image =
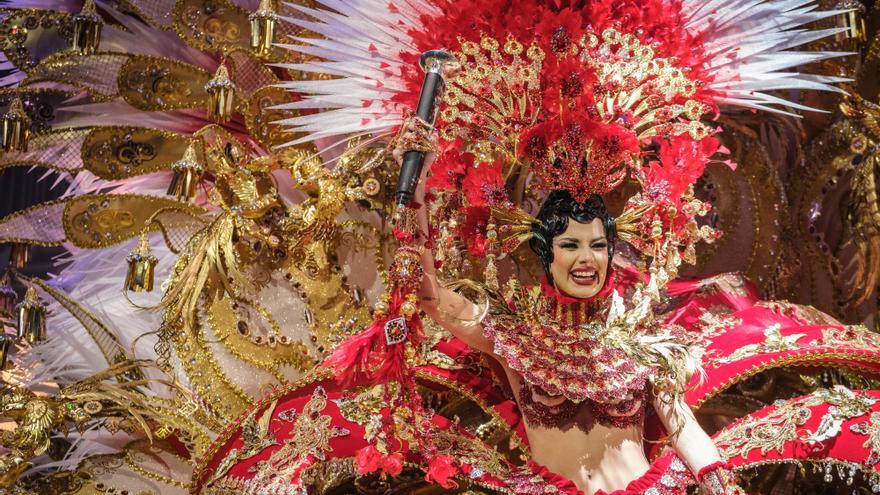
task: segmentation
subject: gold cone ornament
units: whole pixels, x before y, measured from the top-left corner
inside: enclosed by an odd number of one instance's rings
[[[182,158],[172,165],[173,175],[171,182],[167,191],[168,195],[174,196],[179,200],[185,201],[192,199],[196,196],[197,187],[204,171],[202,164],[198,160],[194,142],[188,146]]]
[[[71,49],[81,55],[90,55],[95,53],[99,45],[103,23],[97,12],[96,6],[94,0],[86,0],[81,12],[73,17],[73,33]]]
[[[259,56],[266,56],[268,55],[275,40],[276,27],[278,16],[275,11],[272,0],[261,0],[258,10],[248,17],[251,29],[250,47],[256,51]]]
[[[20,270],[26,267],[31,258],[31,245],[24,243],[13,243],[11,247],[9,265],[14,268]]]
[[[232,114],[236,89],[234,84],[229,77],[228,70],[223,63],[218,68],[213,78],[204,87],[209,99],[208,104],[208,117],[215,122],[220,123],[224,123],[228,121]]]
[[[148,292],[152,291],[154,283],[154,270],[158,260],[151,252],[149,241],[146,234],[142,234],[135,250],[127,256],[128,270],[125,283],[125,289],[129,291],[140,292],[144,291]]]
[[[46,311],[38,297],[36,291],[33,287],[29,287],[26,292],[24,300],[16,306],[18,337],[24,339],[31,344],[34,344],[44,340],[46,331],[45,316]]]
[[[9,355],[14,342],[14,338],[4,333],[0,333],[0,370],[4,370],[7,368],[8,360]]]
[[[31,121],[24,109],[24,106],[20,97],[16,95],[2,119],[2,140],[3,148],[6,152],[17,151],[22,152],[27,151],[28,142],[30,134]]]
[[[865,7],[858,2],[852,1],[846,1],[837,8],[848,8],[853,9],[837,15],[837,26],[846,29],[835,36],[836,41],[852,40],[858,43],[864,43],[866,40],[866,29],[864,17],[864,13]]]
[[[10,272],[7,271],[0,279],[0,315],[4,315],[10,317],[14,316],[17,297],[16,293],[12,286],[12,278]]]

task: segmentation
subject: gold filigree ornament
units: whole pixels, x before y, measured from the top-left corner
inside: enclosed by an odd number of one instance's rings
[[[880,347],[880,334],[869,330],[864,325],[848,325],[844,326],[834,325],[823,329],[821,338],[810,342],[809,345],[814,346],[825,346],[833,348],[838,348],[847,347],[859,350],[874,351]]]
[[[176,393],[188,394],[177,382],[160,379],[148,379],[130,380],[123,379],[134,369],[150,365],[144,361],[125,361],[65,387],[56,396],[37,395],[26,389],[18,387],[4,388],[0,397],[0,416],[11,420],[16,424],[12,435],[0,436],[0,444],[13,450],[0,456],[0,474],[8,474],[2,468],[13,469],[35,456],[44,454],[48,449],[52,438],[56,432],[66,433],[70,423],[81,433],[100,420],[127,417],[130,432],[145,435],[148,440],[152,440],[151,429],[152,425],[168,424],[180,430],[180,439],[195,451],[201,451],[207,446],[209,438],[201,425],[179,414],[172,401],[153,396],[144,395],[139,388],[155,383],[166,386]],[[9,486],[2,484],[13,480],[0,478],[0,487]]]
[[[51,129],[61,118],[57,111],[68,100],[75,95],[70,92],[53,88],[29,87],[18,86],[0,89],[0,106],[7,107],[16,96],[22,99],[25,111],[31,120],[31,126],[32,138],[39,134],[45,133]]]
[[[230,468],[237,463],[253,457],[257,455],[267,448],[278,444],[273,432],[269,428],[277,403],[277,399],[261,412],[259,417],[256,416],[257,410],[248,415],[242,426],[242,447],[231,449],[220,462],[205,485],[210,485],[227,474]]]
[[[452,141],[458,138],[474,143],[473,148],[479,151],[480,162],[501,158],[510,167],[516,160],[517,136],[521,130],[534,124],[537,120],[540,107],[540,71],[545,54],[535,45],[530,47],[523,58],[523,45],[512,38],[506,43],[504,51],[506,58],[497,50],[498,41],[485,37],[480,45],[469,41],[462,42],[460,51],[455,54],[463,69],[447,82],[447,88],[444,94],[445,107],[439,115],[445,124],[441,129],[441,135],[445,140]],[[505,63],[491,63],[502,59]]]
[[[174,163],[182,158],[193,142],[192,138],[183,134],[157,129],[128,126],[101,126],[89,129],[81,145],[82,167],[105,180],[117,180],[172,168]]]
[[[276,371],[280,366],[289,365],[302,372],[310,370],[314,363],[314,358],[309,348],[299,339],[308,340],[310,328],[305,324],[306,329],[294,332],[288,327],[295,323],[285,315],[281,315],[286,328],[282,328],[278,320],[262,305],[242,299],[233,300],[229,297],[206,301],[205,308],[208,324],[230,353],[246,362],[270,371]],[[288,296],[297,297],[296,292],[291,291]]]
[[[270,149],[302,136],[302,133],[292,133],[284,129],[280,121],[287,118],[291,118],[299,115],[299,111],[294,109],[282,109],[277,106],[291,103],[291,93],[282,88],[266,85],[253,92],[247,100],[242,111],[249,134],[264,146]]]
[[[743,420],[733,426],[721,431],[713,440],[724,458],[729,459],[738,456],[745,458],[753,449],[760,449],[762,455],[773,449],[780,453],[786,443],[797,440],[799,436],[798,429],[805,424],[812,414],[811,410],[803,400],[794,400],[784,402],[773,409],[771,413],[763,417],[748,416]]]
[[[194,48],[204,51],[222,51],[226,52],[238,49],[250,50],[249,27],[249,12],[236,4],[227,0],[177,0],[172,11],[174,29],[183,41]]]
[[[865,415],[871,411],[872,407],[879,400],[861,392],[853,391],[841,385],[836,385],[830,389],[821,389],[813,393],[830,405],[828,410],[821,419],[819,424],[813,432],[802,437],[803,441],[814,445],[815,450],[821,450],[821,443],[833,438],[841,432],[841,427],[844,421]]]
[[[144,232],[153,231],[161,228],[161,224],[154,221],[159,213],[167,211],[174,211],[193,216],[199,216],[204,210],[194,206],[190,206],[170,199],[152,196],[129,194],[99,194],[95,195],[83,195],[64,201],[63,223],[66,239],[79,247],[90,248],[99,248],[106,247],[136,236]]]
[[[863,447],[869,449],[870,453],[868,458],[865,464],[872,465],[880,464],[880,412],[873,412],[870,416],[868,421],[861,422],[850,426],[850,430],[855,433],[862,435],[866,435],[868,437],[863,444]]]
[[[118,72],[118,91],[125,101],[136,108],[146,111],[165,111],[204,107],[206,99],[205,87],[211,79],[210,74],[204,69],[170,59],[140,55],[128,56]]]
[[[3,9],[4,18],[0,26],[0,48],[9,60],[18,68],[24,71],[28,71],[40,62],[40,57],[66,49],[71,44],[73,37],[73,25],[71,13],[48,10],[28,9]]]

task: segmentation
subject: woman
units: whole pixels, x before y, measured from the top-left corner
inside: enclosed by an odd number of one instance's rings
[[[644,388],[607,398],[622,389],[610,384],[606,390],[596,389],[590,397],[606,397],[601,401],[581,397],[579,389],[563,393],[547,392],[558,387],[552,378],[554,362],[534,357],[533,353],[546,343],[549,353],[574,335],[570,349],[597,347],[597,342],[575,337],[599,317],[603,302],[614,288],[609,269],[614,252],[615,224],[599,196],[594,195],[580,205],[564,190],[550,193],[536,218],[541,222],[529,244],[542,263],[546,277],[542,285],[542,299],[531,310],[533,329],[514,314],[507,318],[481,317],[481,307],[459,294],[441,285],[437,279],[433,255],[429,248],[423,254],[422,309],[441,326],[473,349],[491,356],[502,368],[525,420],[525,427],[532,455],[531,473],[510,483],[517,493],[531,493],[533,473],[540,474],[544,481],[567,493],[628,494],[684,493],[684,487],[698,478],[707,494],[734,493],[719,452],[680,397],[652,396]],[[672,453],[650,464],[643,450],[644,409],[648,401],[671,436]],[[642,368],[633,367],[621,353],[609,348],[610,357],[583,366],[584,379],[590,380],[590,365],[597,374],[607,375],[610,368],[625,382],[637,382]],[[433,138],[425,123],[409,120],[393,153],[398,162],[407,149],[434,149]],[[418,209],[419,229],[429,231],[425,208]],[[424,203],[424,179],[416,190],[415,203]],[[426,159],[426,172],[436,156],[430,152]],[[533,341],[523,343],[522,336]]]

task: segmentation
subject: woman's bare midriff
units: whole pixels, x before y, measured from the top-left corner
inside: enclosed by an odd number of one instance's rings
[[[533,461],[546,467],[551,471],[570,479],[587,495],[591,495],[600,490],[608,492],[625,488],[633,480],[643,475],[650,467],[642,446],[642,428],[639,424],[624,429],[596,424],[586,432],[574,426],[566,430],[551,427],[531,426],[526,421],[525,426]],[[502,363],[518,402],[521,376]],[[589,414],[588,408],[584,408],[584,414]]]

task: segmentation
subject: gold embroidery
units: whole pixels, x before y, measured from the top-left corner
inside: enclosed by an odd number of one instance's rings
[[[763,455],[772,449],[781,453],[785,443],[796,440],[798,436],[797,429],[804,424],[811,416],[811,410],[799,401],[789,401],[784,403],[773,410],[769,415],[759,418],[749,416],[733,426],[720,432],[713,440],[726,460],[739,455],[745,459],[752,450],[759,449]]]
[[[323,387],[317,386],[310,399],[298,415],[294,410],[282,411],[288,415],[295,415],[294,424],[288,438],[280,449],[273,452],[267,460],[259,462],[250,469],[256,471],[255,481],[262,482],[271,480],[276,484],[278,479],[290,481],[310,455],[322,461],[326,459],[326,453],[332,450],[329,444],[331,439],[349,435],[351,431],[338,426],[331,426],[332,420],[331,416],[319,414],[327,407],[327,396]]]
[[[732,353],[727,356],[714,358],[710,362],[711,366],[716,366],[726,364],[762,354],[797,350],[805,347],[797,342],[808,334],[801,333],[782,336],[781,331],[781,324],[776,323],[766,328],[764,332],[765,341],[761,342],[745,345],[737,349]]]
[[[277,398],[262,413],[258,420],[255,410],[248,414],[242,426],[242,447],[231,449],[224,458],[220,461],[211,478],[206,484],[210,484],[224,476],[234,464],[250,458],[260,453],[266,448],[278,444],[273,432],[268,429],[277,404]]]
[[[870,331],[863,325],[849,325],[845,326],[834,326],[823,329],[821,338],[810,342],[811,345],[832,347],[833,348],[848,347],[860,350],[867,350],[876,352],[880,345],[880,335]]]
[[[855,433],[869,436],[861,446],[869,449],[870,453],[868,458],[865,463],[869,465],[874,465],[880,462],[880,412],[873,412],[868,421],[855,424],[850,427],[851,431]]]
[[[203,480],[207,475],[208,464],[222,447],[236,434],[240,431],[239,421],[243,422],[244,418],[240,417],[232,421],[217,437],[207,450],[196,455],[192,477],[193,483],[190,484],[190,494],[198,493]],[[257,402],[253,407],[257,408],[261,406],[309,385],[330,378],[333,374],[332,370],[326,369],[317,369],[297,380],[288,383],[274,390],[271,394]]]
[[[800,398],[780,402],[764,417],[748,416],[743,420],[720,432],[714,440],[726,460],[739,455],[745,459],[754,449],[759,449],[762,455],[774,450],[781,454],[785,445],[790,442],[820,443],[839,434],[841,423],[845,420],[866,414],[877,400],[858,392],[854,392],[842,386],[838,385],[831,389],[821,389]],[[800,430],[813,413],[810,408],[827,402],[831,406],[814,431]]]
[[[724,292],[732,294],[738,297],[744,297],[748,296],[745,283],[741,275],[737,273],[724,273],[715,276],[709,277],[700,281],[697,294],[703,296],[712,295],[720,292]]]

